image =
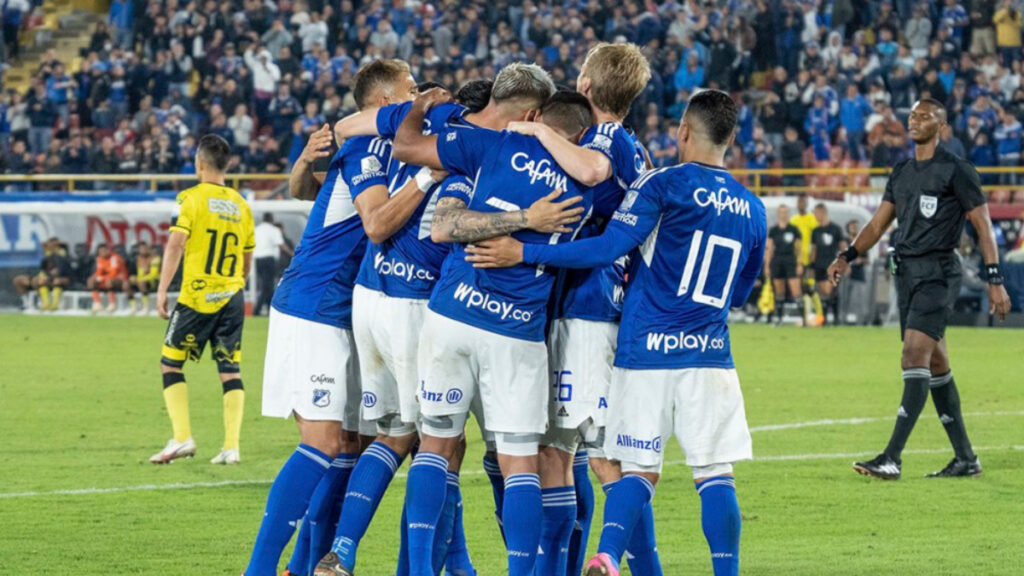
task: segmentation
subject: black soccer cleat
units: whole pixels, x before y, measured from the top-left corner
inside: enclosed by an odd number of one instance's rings
[[[858,474],[885,480],[898,480],[901,476],[901,463],[882,453],[873,459],[868,461],[854,462],[853,468]]]
[[[928,474],[927,478],[977,477],[982,476],[982,469],[979,458],[976,456],[971,460],[966,460],[954,457],[942,470]]]

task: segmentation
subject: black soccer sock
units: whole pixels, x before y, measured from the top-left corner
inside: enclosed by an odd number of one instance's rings
[[[903,371],[904,391],[895,426],[888,445],[884,453],[894,460],[900,463],[900,456],[927,400],[929,383],[931,377],[930,370],[924,367],[918,368],[908,368]]]
[[[967,435],[962,413],[959,394],[951,372],[944,375],[935,377],[930,379],[931,395],[936,409],[957,457],[963,460],[973,460],[975,456],[969,439]]]

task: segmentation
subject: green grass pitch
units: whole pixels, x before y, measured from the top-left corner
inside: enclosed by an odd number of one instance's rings
[[[738,487],[743,515],[742,573],[754,575],[971,574],[1024,574],[1024,381],[1020,372],[1024,341],[1020,331],[955,329],[949,333],[951,355],[971,435],[986,469],[981,480],[925,481],[923,474],[942,467],[951,455],[945,435],[929,404],[904,456],[904,480],[888,484],[853,474],[851,460],[878,452],[887,440],[901,391],[898,335],[894,330],[865,328],[806,329],[734,326],[733,343],[758,460],[737,466]],[[69,318],[0,316],[0,570],[11,575],[52,574],[238,575],[245,567],[271,479],[298,439],[292,423],[260,417],[260,386],[267,324],[262,318],[247,322],[242,373],[248,390],[240,467],[216,467],[206,463],[219,449],[222,436],[220,390],[211,361],[188,367],[194,433],[201,451],[196,459],[158,468],[145,461],[170,435],[161,395],[157,360],[164,323],[152,318]],[[667,575],[711,574],[710,562],[699,524],[699,501],[675,443],[655,500],[660,553]],[[471,552],[481,576],[501,575],[504,564],[487,478],[480,473],[481,445],[473,428],[463,479],[466,524]],[[387,576],[394,565],[403,479],[398,480],[386,497],[360,552],[359,575]]]

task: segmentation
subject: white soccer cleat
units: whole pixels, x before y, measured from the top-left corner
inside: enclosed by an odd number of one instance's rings
[[[113,303],[112,303],[107,306],[105,310],[108,314],[112,314],[116,312],[117,310],[117,305]]]
[[[91,314],[95,314],[99,313],[102,309],[102,305],[98,303],[93,303],[92,307],[91,308]]]
[[[166,464],[180,458],[190,458],[194,456],[197,448],[194,441],[191,437],[183,442],[179,442],[172,438],[168,442],[164,449],[152,456],[149,461],[155,464]]]
[[[230,450],[226,449],[222,449],[219,454],[210,460],[210,464],[223,465],[234,465],[240,463],[240,457],[239,450],[235,449]]]

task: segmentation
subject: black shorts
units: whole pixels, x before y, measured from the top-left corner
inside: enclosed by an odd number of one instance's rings
[[[820,268],[814,267],[814,281],[820,283],[828,281],[828,273],[827,268]]]
[[[185,305],[178,303],[171,314],[162,349],[161,363],[170,367],[181,368],[186,360],[199,361],[207,343],[211,342],[211,355],[217,363],[219,371],[225,373],[239,372],[239,365],[241,358],[241,341],[245,311],[243,294],[240,290],[217,312],[210,314],[200,313]]]
[[[901,259],[898,266],[896,280],[901,329],[901,339],[907,329],[917,330],[926,334],[937,341],[943,338],[946,326],[959,293],[962,274],[960,262],[955,254],[941,254],[922,257]]]
[[[796,272],[797,268],[797,261],[795,257],[773,257],[770,264],[770,272],[772,279],[784,279],[797,278],[798,276]]]

